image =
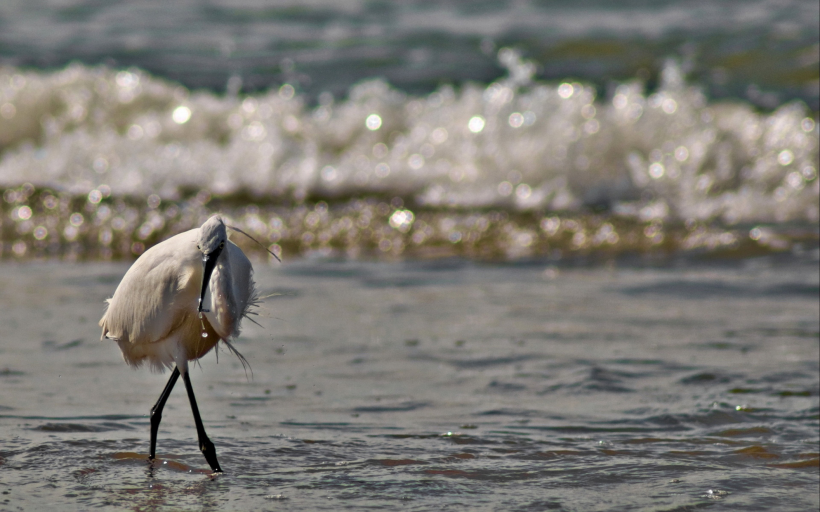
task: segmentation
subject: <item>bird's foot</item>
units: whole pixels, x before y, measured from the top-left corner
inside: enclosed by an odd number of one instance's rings
[[[222,470],[219,464],[217,459],[215,447],[213,443],[206,437],[206,438],[202,440],[200,445],[200,449],[206,459],[206,460],[215,474],[221,474]]]

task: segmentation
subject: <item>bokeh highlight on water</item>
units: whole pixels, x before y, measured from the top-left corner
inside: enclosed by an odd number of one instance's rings
[[[476,11],[469,3],[319,2],[310,6],[274,5],[264,10],[232,0],[213,2],[207,10],[182,2],[159,12],[154,4],[137,0],[127,7],[81,5],[34,9],[24,2],[9,2],[0,9],[0,186],[3,190],[0,257],[132,258],[152,243],[198,224],[217,209],[257,238],[286,253],[379,257],[431,257],[456,255],[485,259],[641,254],[754,254],[815,249],[818,237],[818,51],[817,6],[810,2],[724,2],[720,8],[696,2],[684,9],[672,1],[620,6],[591,2],[570,7],[554,2],[488,2]]]
[[[362,255],[458,255],[495,259],[596,252],[707,251],[785,250],[816,245],[818,212],[818,125],[803,103],[789,103],[769,113],[758,112],[749,105],[709,101],[698,87],[686,83],[678,62],[668,61],[657,91],[648,94],[638,80],[619,85],[610,98],[598,99],[594,88],[578,82],[544,83],[533,78],[534,65],[509,48],[497,54],[508,74],[487,86],[443,87],[426,96],[409,96],[379,79],[362,82],[339,102],[327,95],[312,107],[288,84],[261,94],[230,98],[188,88],[136,71],[74,65],[53,74],[3,69],[0,181],[4,186],[2,256],[58,255],[111,258],[140,254],[144,244],[197,225],[216,207],[256,237],[300,253]]]

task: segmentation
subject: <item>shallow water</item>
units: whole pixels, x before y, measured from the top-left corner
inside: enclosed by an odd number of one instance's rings
[[[297,510],[380,509],[437,510],[681,510],[686,509],[809,510],[818,508],[819,424],[818,268],[815,257],[804,260],[750,259],[720,266],[690,265],[668,268],[546,266],[542,264],[483,265],[456,260],[391,264],[300,260],[273,267],[257,262],[257,281],[268,298],[260,311],[261,328],[248,322],[236,346],[254,366],[251,377],[227,351],[207,356],[191,374],[204,421],[226,473],[213,479],[197,447],[191,413],[182,389],[176,389],[166,407],[158,443],[159,463],[148,468],[148,413],[167,376],[127,368],[113,344],[97,341],[103,299],[112,293],[128,265],[104,263],[1,264],[0,269],[0,432],[0,510],[83,510],[101,506],[137,510]]]

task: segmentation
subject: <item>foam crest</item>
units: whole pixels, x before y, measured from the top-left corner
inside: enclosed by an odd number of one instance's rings
[[[135,69],[122,70],[74,65],[53,74],[0,68],[0,187],[14,187],[26,182],[84,196],[96,190],[115,196],[157,197],[174,201],[204,190],[215,196],[247,195],[260,202],[344,199],[369,195],[396,197],[421,207],[497,208],[521,211],[579,211],[602,208],[642,220],[749,222],[817,221],[818,216],[818,127],[803,103],[788,103],[767,114],[741,102],[710,102],[697,87],[687,83],[676,61],[667,62],[658,90],[648,93],[639,80],[618,85],[608,97],[599,99],[593,86],[577,82],[547,83],[534,79],[535,65],[508,48],[498,52],[507,76],[488,85],[443,86],[427,96],[409,96],[379,79],[354,85],[346,99],[337,100],[325,93],[311,106],[289,83],[260,94],[238,97],[190,90]]]

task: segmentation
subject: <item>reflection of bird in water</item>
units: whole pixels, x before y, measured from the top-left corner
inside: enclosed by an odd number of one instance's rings
[[[154,246],[141,255],[127,272],[116,290],[100,323],[103,337],[117,342],[127,363],[135,368],[147,362],[154,371],[175,366],[168,382],[151,411],[150,460],[155,458],[157,433],[164,406],[179,376],[183,377],[195,421],[200,449],[214,472],[221,472],[214,446],[207,436],[200,417],[188,371],[188,361],[198,359],[208,352],[221,340],[246,364],[244,359],[227,341],[240,333],[240,321],[256,303],[257,297],[252,274],[252,266],[240,248],[228,240],[226,226],[220,217],[214,215],[198,228],[179,234]]]

